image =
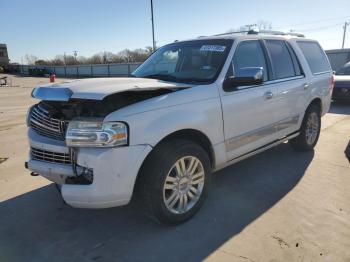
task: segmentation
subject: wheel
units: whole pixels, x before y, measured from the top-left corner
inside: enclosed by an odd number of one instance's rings
[[[321,122],[320,108],[315,105],[311,105],[306,112],[301,126],[300,133],[298,136],[290,140],[289,139],[289,143],[296,151],[308,151],[312,150],[315,146],[318,140],[320,134]]]
[[[147,213],[156,221],[165,224],[173,225],[181,223],[192,217],[201,207],[206,197],[211,169],[209,157],[203,148],[188,140],[177,140],[166,142],[156,147],[142,168],[137,184],[139,191],[139,199],[145,208]]]

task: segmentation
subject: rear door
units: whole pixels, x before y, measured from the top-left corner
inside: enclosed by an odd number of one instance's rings
[[[286,40],[272,39],[268,39],[263,41],[271,62],[272,72],[272,79],[265,83],[272,87],[275,91],[274,107],[276,135],[281,138],[290,134],[298,130],[301,119],[302,118],[305,105],[307,103],[310,84],[307,82],[298,60],[290,44]]]
[[[275,140],[275,131],[274,126],[275,118],[274,114],[275,108],[275,101],[274,94],[276,91],[276,86],[263,84],[252,86],[243,86],[229,92],[223,91],[221,97],[224,123],[225,141],[225,145],[228,159],[230,160],[249,152]],[[266,59],[266,54],[259,40],[245,40],[238,43],[234,53],[232,61],[227,73],[226,77],[239,74],[240,68],[253,67],[262,67],[264,71],[264,80],[269,81],[268,62]]]

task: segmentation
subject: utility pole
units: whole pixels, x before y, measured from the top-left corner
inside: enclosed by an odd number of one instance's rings
[[[154,33],[154,25],[153,10],[153,0],[151,0],[151,15],[152,27],[152,31],[153,47],[153,52],[155,52],[156,48],[155,38]]]
[[[347,27],[349,24],[349,22],[345,22],[344,26],[343,27],[344,30],[343,33],[342,48],[343,49],[344,49],[346,34]]]
[[[73,52],[75,60],[75,63],[77,63],[77,57],[78,51],[74,50]]]

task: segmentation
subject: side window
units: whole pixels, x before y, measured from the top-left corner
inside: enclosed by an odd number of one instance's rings
[[[304,75],[304,73],[301,66],[299,61],[291,45],[287,42],[285,42],[286,44],[293,61],[295,73],[297,77],[298,76]]]
[[[266,46],[271,58],[272,65],[275,79],[280,79],[284,78],[293,77],[297,75],[296,71],[295,70],[292,58],[288,49],[284,41],[280,40],[266,40]]]
[[[313,41],[297,41],[298,45],[299,46],[307,61],[312,73],[314,74],[331,71],[331,68],[325,54],[318,43]]]
[[[337,74],[335,75],[350,75],[350,65],[343,67],[335,73]]]
[[[265,59],[263,51],[259,42],[255,40],[250,40],[252,41],[244,41],[240,43],[237,47],[232,61],[233,69],[230,67],[231,72],[233,72],[233,75],[237,75],[240,73],[240,69],[248,67],[261,67],[263,68],[264,76],[264,81],[267,81],[267,68]]]

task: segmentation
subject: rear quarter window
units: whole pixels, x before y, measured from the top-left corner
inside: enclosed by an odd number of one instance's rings
[[[315,74],[327,72],[331,72],[331,68],[326,56],[319,44],[317,42],[307,41],[297,41],[297,43],[303,54],[306,59],[312,73]]]

